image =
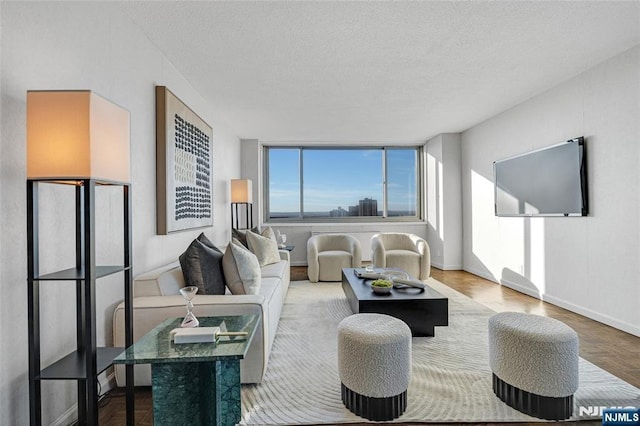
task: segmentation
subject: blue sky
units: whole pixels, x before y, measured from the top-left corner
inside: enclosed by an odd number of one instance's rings
[[[307,149],[303,151],[304,161],[304,178],[305,212],[329,211],[341,207],[345,209],[352,205],[356,205],[361,198],[372,198],[378,200],[378,209],[382,210],[382,186],[383,150],[377,148],[352,150],[346,149]],[[269,168],[270,186],[270,211],[275,212],[297,212],[299,208],[299,149],[270,149],[270,164]],[[389,210],[402,210],[415,209],[415,161],[416,151],[412,149],[405,150],[388,150]]]

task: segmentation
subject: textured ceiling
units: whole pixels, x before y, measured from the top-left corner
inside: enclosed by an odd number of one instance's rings
[[[374,141],[397,142],[424,140],[442,132],[459,132],[501,112],[633,46],[640,43],[640,2],[498,2],[303,2],[285,1],[281,2],[123,2],[118,6],[138,25],[210,104],[217,116],[223,119],[239,137],[275,141]]]

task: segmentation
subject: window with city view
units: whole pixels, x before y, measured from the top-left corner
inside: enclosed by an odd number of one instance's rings
[[[268,175],[266,192],[268,196],[267,216],[270,220],[287,219],[300,219],[311,220],[318,219],[335,220],[359,217],[398,218],[414,218],[418,217],[419,194],[418,187],[419,147],[320,148],[316,147],[267,147],[265,156]]]

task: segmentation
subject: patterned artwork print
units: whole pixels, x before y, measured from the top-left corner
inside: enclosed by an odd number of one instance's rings
[[[197,127],[175,113],[174,118],[174,128],[175,132],[174,147],[175,160],[174,167],[175,195],[175,221],[207,218],[211,218],[211,171],[210,156],[211,142],[209,136],[203,132]]]

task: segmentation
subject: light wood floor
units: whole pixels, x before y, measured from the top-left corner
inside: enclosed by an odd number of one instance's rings
[[[464,271],[442,271],[432,267],[432,277],[497,312],[506,311],[515,311],[539,314],[555,318],[569,325],[578,333],[580,341],[580,356],[585,359],[619,377],[640,389],[640,338],[566,310],[499,285]],[[113,391],[104,398],[100,412],[100,425],[125,425],[124,397],[121,388]],[[152,416],[151,393],[149,388],[136,388],[136,426],[153,425]],[[291,267],[291,280],[307,280],[307,267]]]
[[[579,336],[580,350],[581,357],[619,377],[629,383],[640,388],[640,338],[572,312],[494,283],[463,271],[443,271],[432,268],[432,274],[434,278],[465,295],[497,312],[506,311],[515,311],[531,313],[550,317],[560,320],[574,329]]]

